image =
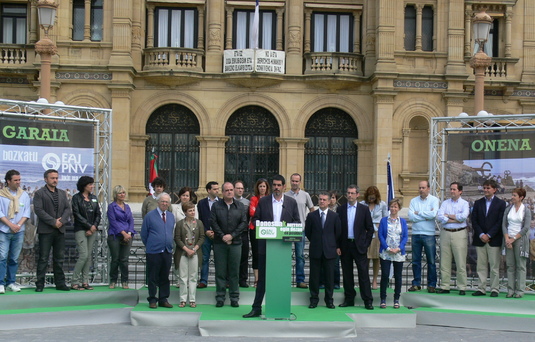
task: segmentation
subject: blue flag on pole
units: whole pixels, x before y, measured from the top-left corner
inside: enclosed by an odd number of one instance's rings
[[[390,154],[388,155],[387,164],[387,197],[388,201],[387,203],[391,201],[395,196],[394,185],[392,170],[390,160]]]

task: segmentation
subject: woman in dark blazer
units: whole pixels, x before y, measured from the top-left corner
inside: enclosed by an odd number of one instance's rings
[[[517,188],[512,191],[512,205],[506,208],[503,218],[503,223],[502,227],[504,238],[504,243],[506,255],[506,259],[508,282],[508,291],[507,298],[522,298],[524,293],[526,282],[526,265],[529,254],[529,233],[531,221],[531,213],[529,207],[525,206],[522,202],[526,195],[526,190],[522,188]]]
[[[94,187],[94,178],[87,176],[81,176],[77,183],[78,192],[72,198],[72,210],[74,218],[74,225],[75,239],[79,256],[75,266],[71,283],[71,288],[75,290],[94,290],[89,284],[89,271],[91,264],[91,256],[94,243],[98,234],[97,230],[101,219],[101,212],[98,201],[96,196],[92,194]]]

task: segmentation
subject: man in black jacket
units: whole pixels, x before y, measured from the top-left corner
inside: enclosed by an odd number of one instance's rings
[[[212,205],[211,214],[211,222],[214,233],[214,255],[216,282],[216,307],[223,307],[225,299],[227,280],[229,287],[229,295],[232,307],[239,307],[239,270],[241,254],[241,246],[242,242],[241,235],[247,227],[247,222],[244,208],[242,203],[234,199],[234,187],[232,183],[227,182],[223,184],[223,200],[217,202]]]
[[[34,209],[35,213],[39,219],[37,227],[37,231],[39,235],[39,256],[37,268],[36,292],[42,292],[45,284],[45,278],[50,251],[53,248],[53,264],[54,280],[57,290],[69,291],[70,290],[65,283],[65,277],[63,269],[65,242],[65,226],[69,221],[71,214],[71,207],[67,198],[66,192],[57,188],[59,175],[57,170],[49,169],[44,174],[45,186],[35,192],[34,199]]]

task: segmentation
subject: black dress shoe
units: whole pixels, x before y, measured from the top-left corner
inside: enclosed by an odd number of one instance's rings
[[[231,306],[234,307],[239,307],[239,305],[238,301],[231,301]]]
[[[490,297],[498,297],[498,292],[493,291],[492,293],[491,291]]]
[[[355,305],[353,301],[344,301],[343,303],[339,304],[339,307],[346,307],[353,306]]]
[[[56,286],[56,290],[65,291],[70,291],[70,288],[68,286],[64,285],[58,285],[60,286]]]
[[[313,309],[317,307],[317,304],[313,303],[311,303],[308,307],[308,308]]]
[[[335,305],[332,303],[328,303],[330,304],[326,304],[326,307],[329,309],[335,309]]]
[[[466,294],[465,290],[460,290],[459,293],[459,295],[463,295],[462,296],[466,295]]]
[[[369,310],[374,310],[373,304],[371,303],[366,303],[365,306],[366,309]]]
[[[250,286],[246,283],[244,282],[242,283],[241,284],[240,282],[239,287],[243,288],[247,288]]]
[[[35,292],[43,292],[44,288],[42,287],[37,287],[35,290]]]
[[[472,296],[485,296],[486,294],[480,291],[475,291],[477,292],[472,293]]]
[[[260,317],[261,315],[261,310],[256,309],[252,309],[249,313],[242,316],[243,318],[247,318]]]
[[[224,302],[222,301],[217,301],[216,303],[216,307],[219,307],[217,308],[222,307],[224,306]]]
[[[442,289],[436,289],[436,293],[441,294],[446,294],[450,293],[450,290]]]

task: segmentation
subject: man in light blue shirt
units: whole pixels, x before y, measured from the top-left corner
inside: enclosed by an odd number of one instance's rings
[[[21,177],[19,172],[15,170],[9,170],[5,176],[5,187],[0,190],[0,294],[4,294],[6,289],[15,292],[19,292],[20,288],[16,285],[16,275],[18,268],[18,260],[22,247],[24,237],[25,223],[30,216],[30,199],[27,193],[20,188]]]
[[[470,214],[469,203],[465,200],[461,198],[463,186],[457,182],[450,183],[450,190],[451,198],[443,202],[437,214],[437,221],[443,226],[440,235],[440,242],[441,260],[440,264],[441,284],[441,288],[436,290],[437,293],[450,293],[450,287],[452,264],[452,256],[455,260],[457,272],[457,286],[459,290],[459,295],[466,295],[467,279],[466,262],[468,247],[468,240],[466,220]]]
[[[428,181],[421,181],[419,184],[419,192],[420,196],[413,198],[410,203],[409,212],[409,220],[413,222],[412,227],[412,259],[413,277],[412,286],[407,290],[412,292],[421,290],[421,276],[422,250],[425,251],[428,267],[428,272],[427,276],[429,293],[435,293],[437,280],[436,265],[435,261],[436,257],[435,219],[439,208],[439,202],[438,198],[429,194],[430,188]]]
[[[309,194],[300,188],[302,179],[300,173],[295,173],[290,176],[291,186],[291,190],[285,193],[286,196],[290,196],[296,200],[300,217],[301,223],[304,223],[309,212],[314,211],[314,206]],[[295,275],[296,287],[301,288],[308,288],[308,286],[305,282],[305,264],[304,253],[305,241],[304,236],[301,242],[295,242],[295,256],[296,260],[295,269]]]

